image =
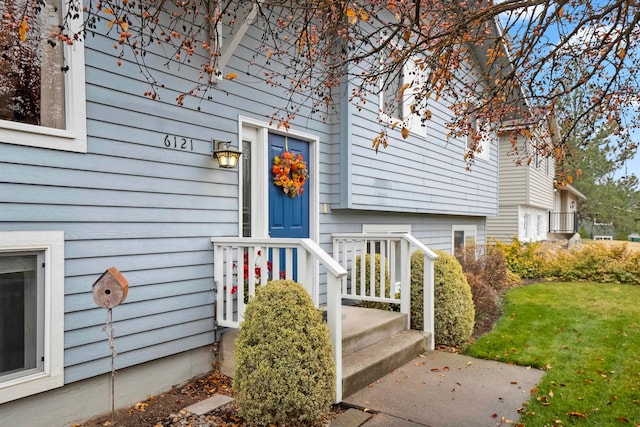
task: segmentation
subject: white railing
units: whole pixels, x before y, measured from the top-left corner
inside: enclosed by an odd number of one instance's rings
[[[342,401],[342,335],[341,296],[340,287],[342,278],[348,272],[342,267],[311,239],[253,238],[216,237],[211,239],[214,249],[214,281],[217,287],[216,294],[216,319],[219,326],[238,328],[243,319],[247,301],[255,294],[256,286],[264,285],[271,279],[294,279],[305,287],[316,307],[320,306],[320,267],[326,272],[327,322],[333,346],[334,358],[336,366],[336,403]]]
[[[434,261],[437,255],[410,234],[388,233],[345,233],[333,235],[333,257],[349,272],[341,278],[341,299],[397,304],[401,313],[410,313],[411,297],[410,289],[411,283],[411,250],[417,250],[424,255],[424,298],[422,302],[424,309],[424,331],[431,334],[430,350],[434,348]],[[407,328],[411,317],[407,316]]]

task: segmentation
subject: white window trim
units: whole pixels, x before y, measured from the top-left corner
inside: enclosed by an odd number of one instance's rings
[[[390,116],[384,111],[385,107],[384,90],[387,78],[392,77],[389,75],[379,77],[379,120],[390,125],[399,130],[405,127],[412,133],[426,138],[426,124],[422,122],[420,116],[416,113],[409,113],[412,100],[412,92],[418,91],[421,85],[419,82],[417,87],[411,86],[403,93],[402,102],[402,107],[403,117]],[[416,68],[415,62],[419,58],[413,56],[403,67],[401,74],[403,77],[411,74]],[[416,79],[421,80],[418,75]]]
[[[456,225],[452,225],[451,238],[451,244],[452,252],[450,253],[455,253],[456,248],[455,247],[455,231],[462,231],[465,233],[463,241],[463,246],[466,247],[467,233],[473,233],[474,240],[477,244],[477,225]]]
[[[474,152],[474,159],[490,160],[490,155],[491,146],[495,142],[496,147],[498,140],[496,136],[493,132],[486,130],[483,125],[479,119],[475,119],[474,124],[476,131],[480,137],[480,144],[481,152]],[[473,136],[467,135],[466,146],[467,151],[471,150],[470,138]]]
[[[362,233],[390,233],[411,234],[411,224],[362,224]]]
[[[0,252],[29,251],[43,251],[45,267],[44,272],[44,362],[43,371],[19,377],[0,383],[0,404],[59,387],[64,386],[64,233],[60,231],[15,231],[11,232],[0,232]]]
[[[72,46],[64,44],[64,57],[69,69],[65,74],[65,129],[58,129],[3,120],[0,120],[0,142],[21,145],[75,152],[87,153],[86,112],[85,73],[84,52],[84,43],[76,40]],[[80,23],[78,18],[70,23],[71,31],[78,32]],[[62,13],[64,17],[68,6],[66,0],[61,0]]]

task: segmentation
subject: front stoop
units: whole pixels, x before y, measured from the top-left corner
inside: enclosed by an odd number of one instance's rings
[[[343,314],[343,396],[347,397],[408,362],[428,349],[426,338],[422,332],[407,329],[407,314],[372,309],[344,306]]]
[[[406,363],[427,350],[427,342],[431,339],[422,332],[407,329],[408,321],[408,315],[394,312],[348,306],[342,306],[343,362],[343,396],[346,397],[380,378]],[[223,374],[233,377],[235,367],[234,352],[239,330],[230,330],[222,335],[222,339],[219,357],[219,369]]]

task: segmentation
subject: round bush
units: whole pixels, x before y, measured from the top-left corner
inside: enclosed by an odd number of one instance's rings
[[[316,422],[329,411],[335,392],[335,366],[328,328],[322,320],[322,313],[314,307],[310,297],[301,285],[289,280],[277,280],[259,288],[247,306],[236,346],[236,367],[234,379],[235,398],[240,416],[257,425],[310,425]]]
[[[381,258],[379,254],[375,254],[374,261],[374,278],[375,296],[380,298],[380,288],[381,264]],[[360,307],[391,311],[393,306],[389,303],[363,300],[356,304]],[[371,295],[370,290],[370,286],[371,258],[369,254],[365,254],[365,295]],[[388,298],[392,297],[390,289],[390,276],[388,263],[385,259],[385,295],[381,296]],[[359,255],[356,259],[356,293],[360,294],[361,257]]]
[[[443,251],[435,250],[438,257],[434,263],[434,291],[435,343],[450,346],[460,346],[466,343],[472,335],[474,324],[475,311],[470,288],[460,264],[453,256]],[[411,329],[423,330],[424,258],[422,252],[414,252],[411,257]]]

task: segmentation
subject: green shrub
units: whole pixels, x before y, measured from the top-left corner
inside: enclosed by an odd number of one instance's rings
[[[579,234],[582,239],[588,239],[590,238],[590,234],[586,229],[584,226],[580,226],[579,230]]]
[[[592,281],[602,283],[629,284],[640,284],[640,252],[631,252],[626,245],[612,246],[596,243],[568,251],[563,251],[552,257],[547,257],[547,264],[546,273],[548,277],[558,280],[567,281]]]
[[[330,409],[335,392],[335,367],[328,328],[322,320],[322,313],[315,308],[309,296],[300,284],[287,280],[277,280],[260,287],[247,306],[236,347],[236,369],[234,379],[235,397],[239,415],[257,425],[311,425],[318,422]]]
[[[545,276],[545,261],[544,257],[540,252],[540,248],[541,244],[537,242],[533,243],[523,243],[514,237],[510,245],[494,239],[492,243],[503,252],[507,266],[511,272],[523,279],[528,278],[540,278]]]
[[[461,346],[469,340],[473,331],[475,312],[470,288],[459,262],[451,255],[445,252],[436,250],[438,257],[434,263],[434,294],[435,340],[437,344],[453,346]],[[423,330],[424,260],[424,255],[418,251],[412,254],[411,259],[411,329]]]
[[[377,302],[364,300],[356,304],[361,307],[392,311],[392,304],[383,302]],[[380,298],[380,270],[381,260],[379,254],[375,254],[374,260],[375,266],[375,285],[375,296]],[[370,254],[365,254],[365,294],[370,296],[370,275],[371,269]],[[385,294],[383,297],[391,298],[390,287],[390,279],[388,262],[385,261]],[[356,293],[360,295],[360,270],[361,258],[359,255],[356,259],[356,281],[355,285]]]

